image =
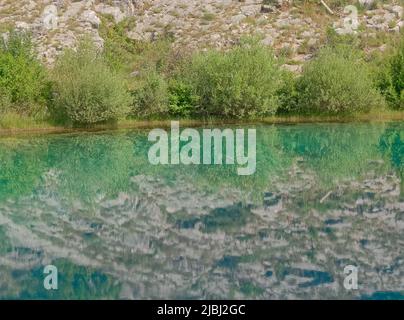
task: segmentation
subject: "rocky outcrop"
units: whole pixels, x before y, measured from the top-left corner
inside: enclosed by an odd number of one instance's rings
[[[281,52],[286,52],[295,59],[294,66],[310,58],[311,51],[318,45],[329,23],[334,23],[334,27],[339,33],[368,32],[371,36],[376,32],[398,32],[403,26],[402,13],[404,9],[393,1],[387,1],[393,3],[376,6],[370,1],[362,1],[367,10],[359,10],[357,23],[352,24],[352,10],[340,8],[332,16],[321,6],[323,18],[309,16],[291,1],[253,0],[238,1],[228,0],[118,0],[111,1],[95,0],[74,1],[70,0],[22,0],[15,2],[0,0],[0,26],[11,26],[32,31],[41,57],[52,64],[55,56],[65,47],[73,47],[79,35],[90,34],[101,47],[103,43],[98,31],[102,17],[110,16],[115,23],[119,23],[128,18],[136,21],[127,33],[132,39],[149,40],[168,34],[174,38],[176,47],[199,48],[212,47],[225,48],[234,44],[244,35],[254,34],[261,37],[264,44],[272,47]]]

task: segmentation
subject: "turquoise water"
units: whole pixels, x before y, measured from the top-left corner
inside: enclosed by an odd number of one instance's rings
[[[250,176],[237,176],[237,166],[176,165],[156,166],[149,164],[147,154],[151,144],[147,139],[148,130],[137,130],[24,137],[0,138],[0,298],[27,299],[142,299],[146,298],[225,299],[328,299],[404,299],[404,123],[391,123],[271,125],[247,126],[257,128],[257,172]],[[46,290],[43,285],[45,266],[51,264],[58,268],[58,290]],[[344,268],[347,264],[358,267],[358,290],[347,290],[344,286]]]

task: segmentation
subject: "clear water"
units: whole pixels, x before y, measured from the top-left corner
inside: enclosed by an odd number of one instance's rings
[[[0,298],[47,299],[142,299],[146,298],[275,299],[305,298],[310,299],[404,299],[404,123],[389,123],[368,124],[317,124],[257,126],[257,173],[246,177],[237,176],[235,166],[151,166],[146,155],[151,144],[147,140],[148,131],[135,131],[0,138]],[[58,268],[58,290],[45,290],[43,267],[50,264]],[[344,286],[344,267],[348,265],[358,266],[358,290],[347,290]]]

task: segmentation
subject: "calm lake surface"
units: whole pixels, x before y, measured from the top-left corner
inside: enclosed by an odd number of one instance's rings
[[[176,165],[156,166],[149,164],[147,154],[152,143],[147,140],[148,129],[111,132],[0,138],[0,298],[47,299],[149,299],[153,298],[266,299],[308,298],[313,299],[404,299],[404,122],[383,123],[272,125],[245,126],[257,129],[257,172],[251,176],[237,176],[237,166]],[[58,290],[48,291],[43,287],[44,267],[50,263],[58,268]],[[358,267],[358,291],[344,289],[344,269],[348,264]]]

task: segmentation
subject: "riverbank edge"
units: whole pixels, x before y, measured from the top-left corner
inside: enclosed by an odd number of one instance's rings
[[[382,111],[377,111],[365,114],[358,114],[342,116],[328,116],[320,115],[316,116],[296,115],[274,116],[254,119],[217,119],[213,118],[203,119],[176,119],[148,120],[130,119],[120,120],[113,124],[100,124],[88,127],[66,127],[53,125],[46,121],[32,121],[32,125],[21,126],[17,127],[2,127],[0,119],[0,137],[10,136],[37,134],[62,134],[69,133],[109,131],[125,129],[141,129],[164,128],[170,127],[172,121],[180,121],[180,126],[192,127],[196,127],[204,125],[236,125],[238,124],[249,125],[265,124],[263,125],[280,124],[291,125],[305,123],[339,123],[362,122],[381,122],[404,121],[404,111],[394,111],[390,110]]]

